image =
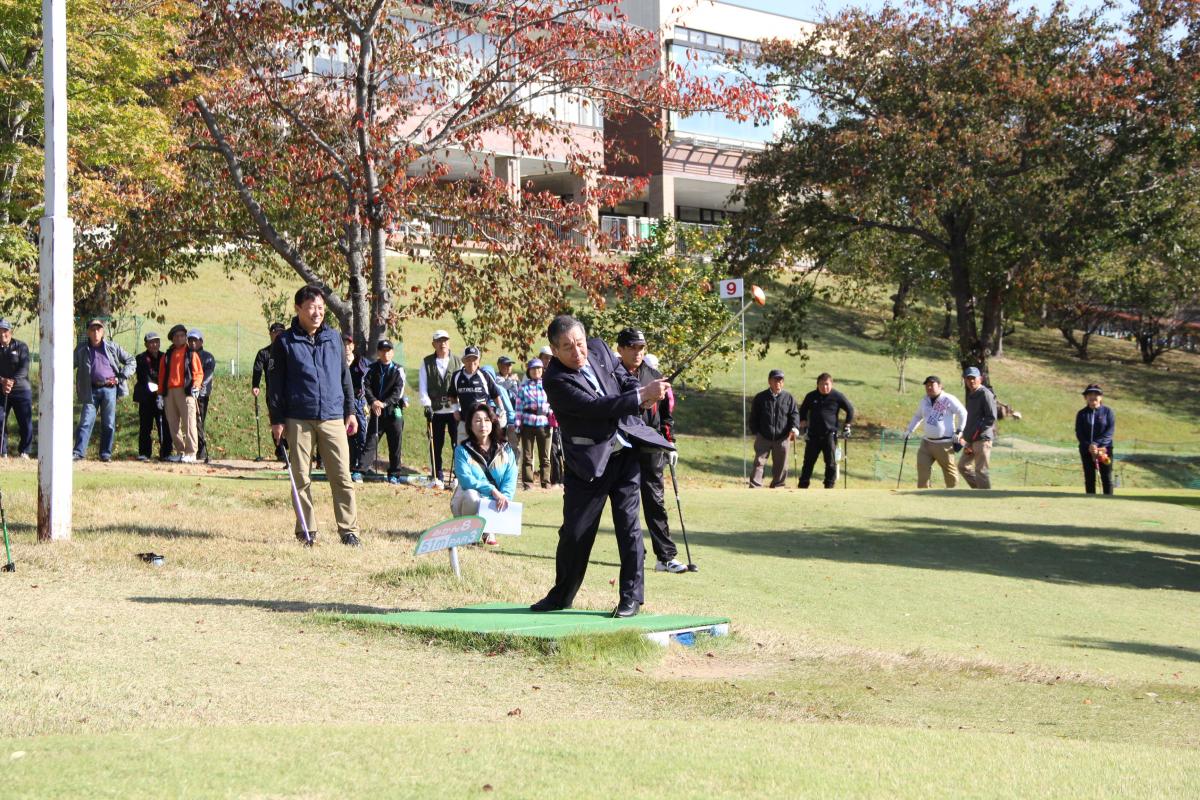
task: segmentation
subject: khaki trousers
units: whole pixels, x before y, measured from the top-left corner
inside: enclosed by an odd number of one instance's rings
[[[969,445],[973,451],[973,455],[967,455],[965,448],[958,464],[958,470],[967,484],[973,489],[991,489],[989,473],[992,440],[978,440]]]
[[[772,479],[770,487],[774,489],[785,484],[787,476],[788,448],[789,441],[786,437],[778,441],[773,441],[756,434],[754,442],[755,461],[749,483],[750,488],[758,488],[762,486],[763,473],[768,456],[772,459]]]
[[[184,387],[168,389],[164,405],[165,413],[175,452],[181,456],[196,456],[198,448],[197,401]]]
[[[918,488],[929,488],[932,468],[934,461],[940,466],[943,473],[946,488],[955,488],[958,483],[958,471],[953,458],[953,440],[933,441],[923,439],[917,455]]]
[[[285,423],[285,435],[289,444],[291,471],[299,494],[301,507],[309,531],[318,530],[313,506],[310,473],[314,452],[318,447],[333,497],[334,515],[339,534],[350,533],[358,535],[356,496],[350,473],[350,455],[345,423],[342,419],[328,420],[302,420],[288,418]],[[297,520],[296,532],[301,533]]]

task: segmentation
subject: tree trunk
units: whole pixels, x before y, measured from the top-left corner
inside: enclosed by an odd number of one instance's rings
[[[1074,330],[1070,324],[1059,327],[1060,332],[1065,340],[1075,350],[1077,357],[1087,362],[1088,358],[1088,349],[1091,333],[1087,331],[1081,331],[1082,335],[1078,340],[1075,336]]]
[[[953,332],[953,313],[955,305],[953,296],[948,294],[944,300],[944,307],[945,311],[940,338],[947,339],[951,339]]]
[[[369,342],[376,342],[386,335],[392,312],[392,297],[387,281],[386,232],[382,225],[373,221],[371,225],[371,287],[372,291],[371,304],[371,312],[369,320]]]
[[[965,240],[965,236],[959,231],[952,231],[949,259],[952,292],[955,304],[960,362],[963,367],[974,366],[979,368],[982,373],[987,374],[988,347],[985,340],[981,338],[976,317],[976,301],[971,283]]]
[[[1003,300],[1004,291],[1002,286],[991,286],[988,290],[984,298],[982,329],[980,333],[980,340],[987,345],[989,357],[998,357],[1001,353],[1002,348],[1004,315]]]
[[[899,283],[897,290],[891,297],[893,304],[892,310],[893,316],[893,320],[898,320],[908,315],[908,297],[911,291],[913,283],[911,279],[906,278],[902,278]]]
[[[902,359],[898,361],[899,374],[897,391],[899,395],[906,392],[906,359]]]

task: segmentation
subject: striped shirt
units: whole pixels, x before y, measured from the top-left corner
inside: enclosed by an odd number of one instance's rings
[[[526,380],[518,389],[514,403],[520,426],[539,427],[549,427],[548,415],[550,411],[547,397],[541,380]]]

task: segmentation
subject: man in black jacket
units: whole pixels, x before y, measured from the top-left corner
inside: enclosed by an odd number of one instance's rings
[[[668,463],[676,464],[677,452],[658,449],[642,449],[637,452],[641,475],[640,492],[643,513],[657,562],[654,570],[680,574],[688,570],[677,558],[677,548],[670,536],[665,497],[664,469]],[[663,375],[644,361],[647,345],[644,333],[638,329],[626,328],[619,332],[617,339],[618,352],[622,365],[627,372],[638,380],[640,387],[662,379]],[[665,396],[658,404],[640,410],[641,419],[651,428],[673,442],[669,432],[673,423],[669,399]]]
[[[202,334],[198,329],[188,330],[188,347],[199,355],[204,374],[197,400],[197,433],[198,437],[197,460],[209,463],[209,456],[205,432],[207,413],[211,396],[216,367],[216,361],[214,356],[204,349],[204,342]]]
[[[150,332],[144,336],[145,350],[136,356],[135,384],[132,396],[139,408],[139,461],[147,461],[153,458],[153,437],[158,439],[160,461],[171,455],[172,443],[167,427],[158,386],[161,358],[161,341],[158,333]]]
[[[530,609],[539,612],[570,608],[582,583],[604,506],[610,502],[620,561],[619,585],[620,599],[614,617],[635,616],[644,600],[643,544],[639,518],[640,472],[637,453],[647,448],[673,450],[673,446],[639,418],[639,408],[655,405],[665,396],[670,384],[663,380],[653,380],[643,387],[619,365],[608,345],[598,338],[588,339],[584,325],[572,317],[563,314],[552,321],[547,334],[555,356],[546,370],[544,388],[562,429],[566,471],[564,483],[563,518],[556,554],[556,576],[553,588]]]
[[[18,455],[22,458],[29,458],[33,439],[32,418],[32,389],[29,377],[30,356],[28,346],[12,336],[12,323],[0,318],[0,455],[9,456],[7,441],[7,422],[9,411],[13,413],[16,419],[19,433]]]
[[[367,370],[362,382],[368,409],[367,435],[362,463],[367,470],[372,470],[377,457],[378,445],[381,432],[386,436],[389,452],[388,480],[392,483],[398,483],[401,464],[401,446],[403,431],[403,409],[408,403],[405,393],[405,370],[393,362],[394,350],[391,341],[383,338],[377,345],[377,358]]]
[[[768,455],[772,463],[772,475],[771,488],[783,487],[787,477],[787,442],[795,440],[798,433],[799,419],[798,407],[791,394],[783,390],[784,374],[780,369],[771,369],[768,378],[769,388],[756,395],[752,402],[748,425],[751,433],[755,435],[754,445],[755,461],[749,484],[750,488],[761,488],[764,469]]]
[[[283,323],[275,322],[269,326],[269,332],[271,343],[258,351],[255,358],[252,371],[252,394],[256,399],[256,416],[257,414],[257,398],[261,395],[260,383],[269,380],[271,351],[275,341],[285,330]],[[276,459],[282,462],[285,458],[282,452],[283,444],[277,444],[275,448]]]
[[[799,480],[799,488],[808,489],[818,453],[823,457],[825,469],[823,486],[828,489],[834,488],[837,479],[836,452],[836,440],[839,431],[838,420],[839,411],[845,411],[843,434],[848,438],[854,415],[853,407],[841,392],[833,389],[833,382],[830,373],[823,373],[817,377],[817,388],[806,395],[799,408],[800,428],[806,435],[803,463]]]

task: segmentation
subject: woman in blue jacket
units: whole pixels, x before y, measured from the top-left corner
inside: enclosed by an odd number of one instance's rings
[[[517,476],[516,459],[511,449],[500,433],[499,418],[486,404],[476,407],[466,422],[467,438],[454,449],[454,468],[458,484],[451,500],[451,509],[454,516],[474,515],[487,499],[494,500],[499,510],[504,510],[515,495]],[[485,534],[484,543],[490,545],[498,544],[495,534]]]
[[[1091,384],[1083,392],[1087,405],[1076,414],[1076,433],[1085,479],[1085,491],[1089,494],[1095,494],[1096,474],[1099,470],[1104,495],[1113,495],[1112,473],[1113,439],[1115,428],[1115,413],[1109,408],[1102,405],[1103,391],[1099,385]]]

